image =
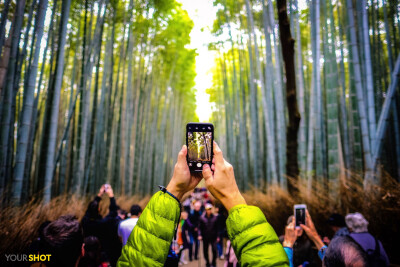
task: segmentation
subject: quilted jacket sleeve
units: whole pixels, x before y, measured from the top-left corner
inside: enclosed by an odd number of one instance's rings
[[[180,215],[179,203],[169,195],[160,191],[153,196],[141,215],[128,240],[126,245],[123,247],[122,252],[117,264],[118,267],[127,266],[164,266],[168,253],[171,242],[175,233],[175,228],[178,222]]]
[[[227,222],[228,235],[232,243],[236,255],[242,267],[250,266],[253,267],[258,266],[262,267],[273,266],[289,266],[288,259],[281,244],[280,244],[277,236],[274,230],[267,221],[263,213],[258,207],[245,205],[237,205],[230,210]]]

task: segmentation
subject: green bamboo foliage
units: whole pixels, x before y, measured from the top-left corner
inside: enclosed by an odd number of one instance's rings
[[[398,42],[391,41],[399,37],[396,4],[392,1],[353,1],[343,0],[330,2],[313,0],[300,5],[299,1],[290,1],[288,7],[291,25],[296,43],[296,83],[299,109],[302,117],[298,136],[299,144],[298,156],[302,177],[307,180],[309,189],[313,188],[313,182],[317,180],[329,182],[328,193],[334,197],[339,191],[339,176],[347,174],[346,169],[362,173],[365,177],[366,185],[379,181],[373,178],[376,164],[373,154],[379,155],[376,160],[396,178],[398,170],[396,161],[386,159],[387,155],[397,155],[399,112],[392,107],[397,104],[395,96],[387,119],[393,116],[388,128],[382,124],[380,130],[385,132],[384,136],[390,131],[395,145],[389,146],[385,141],[379,143],[381,151],[375,151],[379,135],[374,121],[379,118],[389,89],[393,84],[389,75],[394,69],[393,55],[400,52]],[[262,179],[269,184],[274,181],[270,179],[274,164],[268,149],[271,140],[277,144],[272,155],[277,161],[277,174],[285,179],[284,172],[281,171],[282,155],[286,148],[282,141],[286,116],[286,107],[279,94],[284,83],[281,72],[280,46],[278,41],[276,28],[273,1],[254,0],[232,1],[215,1],[215,5],[218,10],[213,32],[219,41],[211,44],[209,49],[224,48],[215,62],[215,74],[222,71],[223,75],[214,75],[214,85],[209,91],[212,100],[216,105],[216,110],[213,114],[214,123],[225,128],[221,133],[227,141],[225,150],[232,154],[233,149],[230,138],[240,139],[230,121],[234,117],[240,116],[248,132],[263,133],[248,135],[250,161],[253,166],[263,164],[258,169]],[[234,78],[238,74],[240,79],[242,109],[231,107],[232,92],[236,90]],[[236,64],[232,56],[229,63],[227,55],[239,54],[240,72],[234,74]],[[254,151],[255,140],[264,151]],[[268,139],[268,129],[272,129],[274,136]],[[254,161],[255,155],[261,155],[262,159]],[[228,41],[233,44],[227,48],[224,44]],[[225,29],[231,37],[227,41]],[[261,75],[258,66],[258,60],[262,68]],[[237,37],[230,33],[238,31]],[[263,85],[255,83],[263,80]],[[257,87],[262,89],[256,94]],[[233,111],[236,115],[228,114]],[[385,31],[381,30],[385,24]]]
[[[177,152],[184,141],[184,134],[173,134],[177,127],[184,128],[185,122],[197,120],[194,111],[194,66],[195,52],[184,47],[190,42],[189,34],[193,24],[186,13],[175,1],[123,1],[119,3],[105,0],[62,1],[62,6],[56,4],[60,1],[49,1],[51,8],[50,26],[44,20],[48,1],[40,0],[39,9],[27,8],[27,24],[22,23],[25,1],[18,1],[16,6],[10,1],[6,1],[6,8],[2,15],[0,25],[0,39],[8,53],[3,54],[13,67],[7,73],[11,82],[5,87],[16,92],[1,90],[1,120],[6,129],[2,127],[2,163],[1,190],[9,189],[13,194],[3,200],[19,204],[33,197],[42,197],[47,202],[53,197],[66,192],[82,194],[95,192],[101,184],[108,182],[112,184],[116,193],[127,194],[137,193],[142,194],[154,192],[156,185],[165,183],[172,174],[173,164],[170,159]],[[20,119],[21,123],[17,124],[18,139],[14,150],[14,142],[11,137],[14,133],[14,123]],[[10,31],[3,26],[11,19],[15,21]],[[41,52],[40,43],[46,38],[46,48]],[[15,39],[5,37],[8,33],[14,33]],[[25,32],[23,40],[18,37],[21,32]],[[35,25],[29,20],[36,15]],[[60,19],[54,19],[57,13],[62,14]],[[37,1],[30,1],[29,6],[34,5]],[[17,13],[8,14],[10,9]],[[169,83],[163,82],[169,76]],[[34,27],[33,35],[29,27]]]
[[[187,48],[193,21],[176,1],[123,0],[47,1],[6,0],[1,3],[0,39],[0,192],[4,203],[21,204],[35,197],[49,201],[52,197],[65,193],[95,193],[101,185],[107,182],[112,184],[116,193],[145,195],[154,192],[159,184],[166,184],[173,171],[174,160],[185,139],[185,123],[197,120],[195,109],[194,71],[196,52]],[[338,178],[348,169],[364,175],[366,188],[380,181],[373,176],[382,168],[396,178],[400,175],[400,148],[398,76],[398,58],[400,51],[400,28],[398,2],[381,0],[365,1],[340,0],[329,2],[316,0],[302,1],[288,1],[289,20],[295,44],[296,84],[301,121],[298,135],[300,178],[312,188],[314,181],[330,181],[327,193],[333,196],[338,193]],[[207,90],[215,105],[211,120],[215,126],[215,138],[234,167],[240,189],[261,188],[266,191],[274,183],[286,189],[286,128],[288,119],[285,72],[282,59],[287,51],[282,51],[278,32],[276,0],[214,0],[217,16],[212,31],[216,39],[208,47],[217,53],[213,70],[213,86]]]

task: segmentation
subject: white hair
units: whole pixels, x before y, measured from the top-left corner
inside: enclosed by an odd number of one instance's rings
[[[368,232],[368,222],[361,213],[355,212],[357,213],[351,213],[347,215],[346,214],[345,220],[348,227],[352,231],[356,233]]]

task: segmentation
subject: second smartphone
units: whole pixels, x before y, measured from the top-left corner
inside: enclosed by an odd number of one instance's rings
[[[191,172],[201,172],[204,164],[211,166],[213,157],[214,126],[210,123],[188,123],[186,126],[186,143],[188,151],[187,156],[187,161],[189,168]]]

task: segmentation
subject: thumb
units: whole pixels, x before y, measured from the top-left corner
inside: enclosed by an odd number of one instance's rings
[[[177,162],[182,164],[186,164],[186,161],[187,149],[186,145],[183,145],[181,151],[179,152]]]
[[[212,178],[212,172],[210,166],[208,164],[204,164],[203,167],[203,172],[202,170],[203,178],[204,178],[206,183],[210,182]]]

